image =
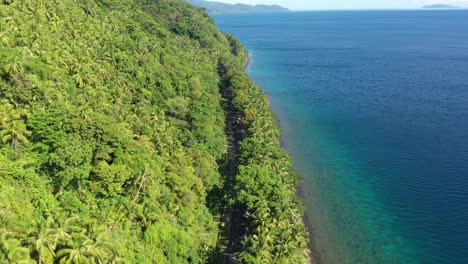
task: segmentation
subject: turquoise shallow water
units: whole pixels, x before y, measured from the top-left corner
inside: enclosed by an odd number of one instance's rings
[[[313,228],[314,245],[324,263],[468,263],[468,11],[364,11],[342,12],[301,12],[257,14],[216,15],[215,19],[221,29],[238,36],[250,51],[251,63],[248,69],[250,75],[269,96],[283,132],[283,142],[293,159],[297,171],[303,179],[301,186],[310,224]]]

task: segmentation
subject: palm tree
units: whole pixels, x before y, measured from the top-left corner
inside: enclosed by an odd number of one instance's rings
[[[93,256],[96,262],[100,264],[104,263],[108,263],[111,258],[113,257],[112,244],[110,243],[110,239],[108,233],[104,231],[97,234],[93,237],[92,242],[91,244],[87,246],[86,250],[89,254]]]
[[[28,249],[22,246],[20,241],[16,239],[12,238],[6,238],[5,236],[0,236],[0,263],[21,264],[28,264],[35,263],[30,257]]]
[[[138,199],[139,195],[142,190],[147,187],[147,184],[150,184],[155,181],[154,180],[151,174],[147,172],[147,171],[146,167],[145,169],[136,180],[139,181],[139,186],[133,200],[134,204]]]
[[[26,126],[22,120],[10,120],[4,124],[3,129],[0,133],[0,134],[2,138],[2,142],[5,143],[11,142],[11,145],[17,152],[20,145],[20,143],[25,143],[29,142],[27,138],[27,137],[31,135],[31,132],[27,130]]]
[[[4,46],[9,47],[13,46],[13,42],[11,38],[7,33],[9,32],[7,31],[5,32],[4,32],[0,34],[0,38],[1,42]]]
[[[78,217],[67,217],[64,215],[59,215],[56,220],[58,220],[56,222],[57,226],[54,228],[54,232],[56,237],[56,241],[57,245],[65,245],[72,239],[71,235],[72,233],[81,231],[81,227],[77,224],[78,220]]]
[[[16,150],[18,150],[20,143],[27,143],[28,141],[27,136],[31,136],[31,132],[27,130],[26,126],[21,118],[25,113],[15,109],[9,102],[4,100],[0,109],[0,135],[4,144],[10,142],[12,146]]]
[[[6,100],[2,100],[1,103],[3,105],[0,105],[0,129],[2,129],[10,120],[15,119],[20,119],[21,117],[15,110],[13,105],[8,102],[10,101]]]
[[[5,71],[8,73],[10,77],[12,77],[23,72],[24,68],[22,62],[20,62],[18,57],[14,57],[12,62],[7,64],[5,67]]]
[[[74,233],[71,235],[71,239],[64,248],[58,250],[57,255],[60,264],[74,264],[91,263],[94,256],[92,251],[90,253],[90,247],[94,242],[82,233]]]
[[[41,221],[36,224],[35,228],[30,231],[30,237],[25,239],[25,242],[29,245],[32,250],[38,257],[38,263],[41,264],[44,260],[44,262],[48,263],[52,262],[53,258],[55,255],[55,251],[57,243],[57,235],[54,229],[51,228],[51,221]]]

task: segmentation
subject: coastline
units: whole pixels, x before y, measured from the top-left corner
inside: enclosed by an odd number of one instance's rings
[[[294,163],[289,152],[287,150],[285,146],[285,141],[282,134],[281,121],[271,107],[271,100],[266,92],[257,84],[263,92],[265,97],[268,102],[268,106],[270,110],[275,114],[275,121],[277,125],[281,132],[279,140],[281,148],[285,150],[288,154],[288,156],[292,163],[292,168],[294,172],[300,180],[296,187],[296,195],[301,201],[302,205],[305,205],[306,192],[304,188],[303,182],[304,180],[302,176],[297,173]],[[312,225],[312,218],[304,207],[304,211],[303,215],[302,220],[308,232],[308,242],[309,256],[310,264],[320,264],[320,254],[318,250],[316,245],[317,241],[315,240],[314,233],[314,229]],[[246,49],[247,57],[245,62],[243,66],[245,72],[254,83],[256,83],[253,77],[249,76],[249,68],[252,62],[251,58],[252,54],[248,49]]]
[[[466,169],[463,153],[467,143],[462,133],[464,124],[459,122],[466,113],[462,103],[462,87],[466,82],[464,61],[456,59],[467,55],[466,31],[460,24],[466,14],[461,12],[437,11],[428,12],[391,10],[384,12],[341,12],[327,13],[309,12],[295,13],[294,18],[281,14],[258,16],[217,16],[216,21],[222,30],[239,37],[250,50],[249,65],[242,62],[251,78],[265,91],[270,102],[255,95],[259,105],[268,106],[276,113],[276,121],[281,131],[280,143],[289,153],[295,170],[302,179],[294,190],[305,205],[304,222],[309,230],[309,247],[322,263],[468,263],[463,236],[466,232],[465,215],[457,211],[467,206],[463,190],[467,180],[459,177]],[[420,26],[402,29],[402,23],[416,20]],[[420,45],[420,35],[428,39],[424,46]],[[439,34],[434,33],[435,28],[444,30]],[[289,39],[298,39],[292,46]]]

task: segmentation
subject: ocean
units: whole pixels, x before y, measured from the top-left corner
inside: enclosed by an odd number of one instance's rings
[[[307,221],[312,230],[313,247],[321,262],[326,264],[345,263],[437,263],[468,264],[468,11],[464,10],[412,11],[336,11],[214,15],[219,28],[238,37],[249,51],[251,62],[247,70],[250,76],[267,94],[282,130],[282,142],[292,158],[296,170],[301,177],[300,191],[306,207]]]

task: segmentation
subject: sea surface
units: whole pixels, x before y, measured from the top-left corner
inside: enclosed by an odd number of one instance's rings
[[[322,263],[383,263],[468,264],[468,10],[447,11],[342,11],[215,15],[215,20],[221,29],[238,37],[250,52],[251,62],[248,73],[268,95],[283,132],[282,141],[293,159],[297,171],[302,178],[301,189],[307,210],[307,219],[313,230],[313,245]]]

